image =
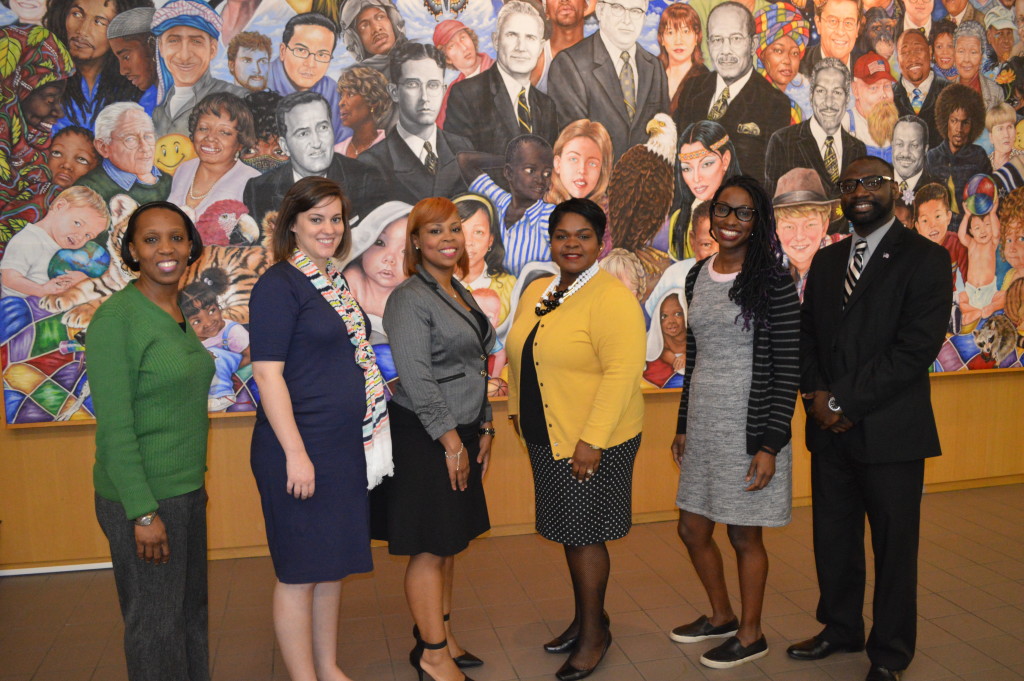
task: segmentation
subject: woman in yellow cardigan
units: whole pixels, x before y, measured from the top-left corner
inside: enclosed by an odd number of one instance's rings
[[[551,257],[559,269],[558,277],[535,280],[523,293],[506,343],[510,367],[509,415],[528,448],[534,475],[537,531],[546,538],[564,545],[575,597],[575,618],[562,634],[544,646],[549,653],[572,653],[555,676],[562,681],[588,677],[601,661],[612,639],[603,605],[610,564],[605,542],[625,536],[631,527],[631,486],[633,465],[640,441],[644,407],[639,382],[645,363],[645,329],[642,311],[635,296],[616,278],[598,267],[597,260],[605,230],[605,213],[594,203],[585,199],[571,199],[556,206],[549,219]]]

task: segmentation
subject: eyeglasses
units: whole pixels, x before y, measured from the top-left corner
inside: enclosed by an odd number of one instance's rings
[[[752,221],[757,212],[756,209],[746,206],[732,206],[728,204],[720,202],[715,202],[711,204],[711,214],[718,218],[724,218],[728,217],[730,213],[735,213],[736,217],[739,221],[747,223]]]
[[[303,46],[292,47],[288,45],[284,45],[298,60],[304,60],[311,55],[313,56],[315,61],[322,63],[329,63],[332,59],[332,52],[322,51],[314,53],[307,48]]]
[[[601,4],[606,4],[609,8],[610,14],[612,18],[619,19],[623,18],[624,15],[628,14],[631,19],[638,20],[642,18],[646,13],[644,9],[638,8],[631,8],[627,10],[627,8],[621,4],[615,3],[604,2],[604,0],[600,0]]]
[[[112,138],[120,142],[127,150],[137,150],[143,141],[148,146],[155,146],[156,137],[154,133],[146,133],[142,135],[131,134],[123,136],[112,135]]]
[[[429,92],[435,93],[441,91],[444,87],[443,81],[437,80],[428,80],[425,84],[418,79],[405,79],[399,82],[399,86],[403,89],[411,92],[425,89]]]
[[[862,178],[856,178],[841,180],[836,183],[836,185],[842,194],[851,194],[856,191],[858,184],[862,185],[867,191],[874,191],[880,188],[884,182],[889,182],[893,181],[893,177],[876,175]]]
[[[824,19],[824,24],[832,30],[836,30],[841,24],[845,31],[850,32],[855,31],[859,25],[857,20],[848,18],[841,21],[836,17],[831,16]]]
[[[750,46],[751,36],[737,33],[727,36],[712,35],[708,39],[709,44],[717,48],[722,46],[727,39],[730,47],[736,50],[742,49],[745,46]]]

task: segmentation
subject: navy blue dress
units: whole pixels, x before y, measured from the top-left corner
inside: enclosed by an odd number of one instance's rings
[[[363,371],[355,364],[354,351],[342,319],[302,273],[287,262],[280,262],[265,272],[252,290],[250,302],[250,337],[252,361],[284,361],[284,374],[299,432],[315,470],[315,493],[304,501],[287,494],[286,456],[261,406],[257,410],[257,419],[251,442],[251,465],[261,497],[268,542],[277,578],[282,582],[296,584],[338,580],[350,574],[372,571],[365,457],[361,437],[361,424],[366,408]]]

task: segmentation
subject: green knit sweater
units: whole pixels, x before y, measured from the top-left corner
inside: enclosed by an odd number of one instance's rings
[[[195,491],[204,484],[208,430],[207,397],[214,371],[214,362],[189,325],[184,333],[175,320],[143,295],[132,283],[103,302],[89,325],[86,340],[87,371],[96,421],[96,460],[93,471],[95,491],[102,497],[123,504],[127,518],[135,518],[157,509],[159,500]]]

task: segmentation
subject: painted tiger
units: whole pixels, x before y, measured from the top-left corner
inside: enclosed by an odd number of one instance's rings
[[[123,263],[120,254],[124,234],[130,217],[139,205],[131,198],[122,194],[110,199],[111,227],[109,241],[110,263],[105,273],[99,277],[84,280],[68,290],[40,298],[40,305],[50,312],[65,312],[62,321],[69,328],[84,329],[101,303],[136,277]],[[198,279],[201,272],[210,267],[218,267],[228,273],[230,281],[227,289],[220,299],[224,317],[243,324],[248,323],[248,300],[252,289],[261,274],[272,264],[268,245],[272,230],[265,229],[262,243],[257,246],[205,246],[201,257],[187,269],[181,283],[183,287]]]

